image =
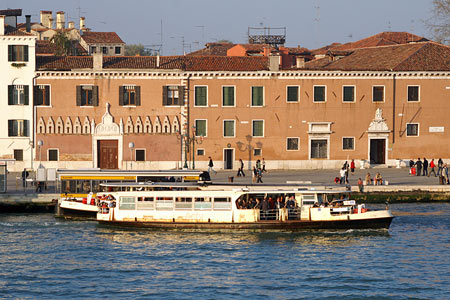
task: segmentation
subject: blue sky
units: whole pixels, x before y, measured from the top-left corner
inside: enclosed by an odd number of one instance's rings
[[[183,41],[187,52],[199,49],[204,43],[225,39],[238,43],[246,42],[248,27],[287,27],[287,46],[300,46],[313,49],[335,42],[343,43],[357,40],[384,31],[406,31],[428,37],[429,33],[424,25],[423,21],[430,17],[430,13],[432,0],[295,0],[230,0],[226,1],[206,0],[129,0],[125,1],[113,0],[73,0],[69,1],[53,0],[0,0],[1,8],[23,8],[23,15],[31,13],[33,22],[39,22],[39,10],[65,11],[67,21],[74,21],[77,28],[79,13],[86,18],[86,26],[95,31],[115,31],[127,43],[141,43],[145,45],[161,44],[161,19],[163,26],[163,55],[183,54]]]

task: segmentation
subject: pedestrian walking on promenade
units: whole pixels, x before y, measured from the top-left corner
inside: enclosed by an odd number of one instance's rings
[[[442,174],[443,162],[441,158],[439,158],[438,163],[438,176],[442,176]]]
[[[262,158],[262,172],[267,172],[266,167],[266,163],[264,158]]]
[[[430,167],[430,171],[428,175],[429,178],[431,174],[432,172],[436,178],[437,175],[435,169],[436,165],[435,167],[434,159],[432,159],[429,166]]]
[[[422,166],[422,162],[419,157],[417,161],[415,164],[417,168],[417,176],[421,176]]]
[[[29,175],[29,173],[26,169],[25,167],[24,169],[21,176],[22,176],[23,186],[25,189],[27,186],[27,181],[26,181]]]
[[[261,169],[257,169],[257,182],[255,183],[263,183],[262,178],[262,169],[260,168]]]
[[[428,176],[428,165],[429,165],[427,160],[428,159],[424,158],[423,165],[423,176]]]
[[[340,175],[340,184],[344,184],[346,181],[346,170],[344,166],[340,171],[339,173]]]
[[[355,168],[355,164],[354,159],[352,159],[350,165],[351,173],[353,176]]]
[[[258,174],[257,171],[258,170],[254,167],[253,166],[252,173],[252,183],[256,183],[256,179]]]
[[[209,157],[208,169],[208,173],[210,173],[212,171],[216,174],[218,173],[213,169],[214,163],[213,165],[213,161],[211,157]]]
[[[243,159],[239,159],[240,167],[238,168],[237,177],[240,177],[242,175],[244,178],[245,176],[245,174],[243,170],[244,166],[244,164],[242,160]]]

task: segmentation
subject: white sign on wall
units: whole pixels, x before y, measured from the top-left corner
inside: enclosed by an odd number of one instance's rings
[[[429,127],[429,132],[432,133],[440,132],[444,132],[444,127]]]

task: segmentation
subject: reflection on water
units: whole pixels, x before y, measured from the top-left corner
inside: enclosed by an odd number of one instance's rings
[[[441,203],[392,205],[392,209],[399,213],[388,230],[306,231],[293,233],[287,232],[201,232],[128,229],[100,226],[96,222],[68,221],[53,218],[51,214],[21,215],[0,215],[0,288],[3,298],[119,298],[212,299],[249,298],[253,299],[350,298],[396,299],[400,298],[443,299],[450,293],[447,282],[450,277],[448,242],[450,238],[449,229],[450,205]]]

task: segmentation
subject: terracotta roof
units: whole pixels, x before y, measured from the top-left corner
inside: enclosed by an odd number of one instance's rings
[[[307,62],[304,69],[315,70],[331,70],[354,71],[446,71],[450,71],[450,47],[432,42],[415,43],[378,47],[357,49],[347,56],[331,62],[331,57],[326,57],[322,59]]]
[[[90,32],[84,32],[82,36],[81,36],[84,41],[89,44],[96,43],[107,43],[116,44],[120,43],[124,44],[124,43],[118,35],[114,32],[94,32],[88,31]]]
[[[312,54],[315,55],[325,55],[329,49],[330,49],[334,48],[343,44],[339,43],[333,43],[329,45],[327,45],[325,46],[317,49],[311,50]]]
[[[109,57],[104,57],[103,64],[103,69],[155,69],[176,70],[199,71],[255,71],[268,69],[268,62],[267,57],[233,57],[211,56],[199,57],[201,56],[164,56],[160,57],[160,67],[156,68],[157,57],[153,56],[125,56]],[[70,56],[66,57],[46,56],[37,56],[37,70],[66,70],[92,68],[93,60],[92,56],[86,57],[78,57]]]
[[[205,48],[186,54],[189,56],[227,56],[227,50],[234,46],[235,46],[235,44],[229,43],[206,43]]]
[[[311,54],[311,50],[307,49],[308,48],[298,47],[286,47],[287,50],[288,48],[288,53],[294,55],[307,54]]]
[[[46,40],[37,40],[36,43],[36,55],[55,55],[57,51],[55,44],[50,41]],[[82,47],[78,41],[73,41],[74,46],[78,55],[87,55],[87,51]]]
[[[5,35],[14,36],[33,36],[33,34],[28,33],[17,29],[17,28],[14,27],[9,25],[5,25]]]

